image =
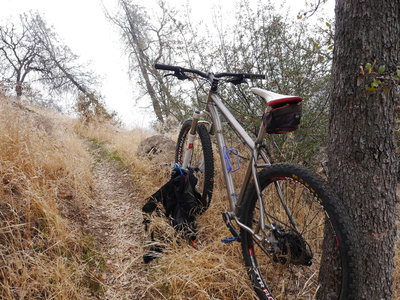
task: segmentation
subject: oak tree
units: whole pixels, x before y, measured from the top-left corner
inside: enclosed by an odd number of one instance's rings
[[[23,92],[23,87],[29,75],[38,66],[39,62],[38,52],[40,52],[39,45],[35,43],[29,32],[29,28],[25,24],[23,16],[21,16],[21,26],[19,27],[13,24],[9,24],[5,26],[0,26],[0,58],[1,76],[3,81],[10,81],[14,82],[15,90],[17,97],[21,97]]]
[[[398,156],[394,138],[395,105],[398,97],[396,84],[392,78],[399,64],[400,42],[400,1],[384,0],[336,0],[335,12],[336,16],[335,43],[332,73],[332,97],[330,103],[328,161],[329,180],[342,202],[349,212],[355,223],[355,228],[359,233],[358,245],[359,249],[357,254],[361,259],[359,285],[355,287],[359,299],[392,299],[392,280],[395,233],[396,176]]]

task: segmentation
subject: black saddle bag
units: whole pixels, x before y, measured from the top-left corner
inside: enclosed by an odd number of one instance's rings
[[[275,106],[270,110],[267,110],[263,117],[263,122],[267,133],[272,134],[278,134],[291,132],[297,130],[300,123],[301,116],[302,114],[301,103],[288,103]]]

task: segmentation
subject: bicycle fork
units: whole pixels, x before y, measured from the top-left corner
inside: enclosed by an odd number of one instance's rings
[[[193,119],[191,127],[188,133],[188,139],[187,148],[185,152],[184,153],[184,157],[183,162],[181,167],[184,169],[188,168],[191,161],[193,150],[193,146],[195,141],[196,135],[197,125],[201,116],[203,115],[203,112],[195,111],[193,113]]]

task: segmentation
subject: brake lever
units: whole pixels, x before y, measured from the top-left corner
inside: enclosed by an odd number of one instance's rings
[[[176,71],[173,73],[172,73],[164,75],[164,77],[170,76],[174,76],[178,78],[180,80],[190,79],[192,78],[188,76],[182,72]]]

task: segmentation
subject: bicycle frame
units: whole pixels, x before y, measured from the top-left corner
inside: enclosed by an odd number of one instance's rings
[[[266,130],[262,123],[261,123],[257,137],[255,141],[251,138],[223,103],[219,96],[211,90],[209,93],[207,102],[206,109],[200,112],[195,111],[193,115],[193,121],[191,129],[189,133],[188,142],[188,148],[186,149],[182,167],[187,168],[189,160],[192,154],[193,144],[195,138],[196,128],[200,118],[206,114],[210,116],[212,120],[212,127],[211,131],[215,135],[221,160],[221,164],[229,201],[229,217],[234,219],[239,226],[249,232],[259,241],[265,240],[251,229],[239,221],[239,210],[244,198],[245,191],[252,178],[255,186],[260,207],[260,220],[261,230],[266,236],[267,232],[265,230],[266,226],[264,216],[264,206],[257,174],[257,169],[271,165],[264,150],[262,149],[264,145],[263,141]],[[232,173],[227,171],[227,167],[223,150],[226,146],[225,139],[223,133],[221,120],[219,111],[230,124],[233,129],[240,137],[251,152],[251,159],[246,172],[239,194],[236,194]],[[277,189],[283,205],[294,227],[297,227],[284,200],[279,184],[275,183]],[[260,156],[265,164],[256,164]]]
[[[319,177],[303,167],[292,164],[277,164],[272,166],[267,155],[268,151],[264,142],[265,133],[283,133],[287,131],[274,130],[273,126],[264,127],[264,120],[260,125],[257,136],[254,140],[238,122],[217,94],[219,80],[236,85],[246,83],[246,79],[266,79],[264,74],[236,73],[207,73],[197,70],[168,65],[156,64],[154,68],[174,72],[166,75],[174,76],[181,80],[189,79],[193,80],[197,77],[189,77],[186,73],[195,74],[207,80],[211,85],[205,109],[193,112],[193,120],[186,121],[179,134],[176,156],[182,168],[195,172],[204,172],[203,198],[211,201],[214,168],[211,159],[214,156],[206,151],[212,151],[207,130],[202,126],[207,125],[209,134],[216,139],[225,184],[229,203],[229,207],[222,213],[222,217],[232,236],[221,240],[225,243],[236,241],[241,242],[245,263],[254,288],[258,295],[268,299],[273,299],[259,269],[254,250],[254,244],[276,263],[311,266],[314,257],[312,246],[323,247],[326,239],[325,222],[319,217],[321,210],[314,209],[314,202],[323,204],[315,191],[323,195],[328,204],[322,209],[328,219],[332,216],[330,243],[336,240],[341,260],[342,274],[341,299],[346,297],[351,285],[349,275],[355,273],[357,262],[349,250],[355,241],[345,229],[353,228],[350,220],[343,209],[337,206],[334,195],[327,190]],[[223,132],[221,118],[227,122],[250,152],[250,161],[239,190],[236,189],[232,174],[234,172],[229,154],[237,149],[228,149]],[[296,104],[302,100],[301,97],[281,95],[262,89],[253,88],[252,91],[267,102],[267,112],[272,112],[266,117],[273,117],[275,112],[282,107],[292,107],[290,103]],[[292,192],[297,193],[297,188],[292,189],[291,181],[297,182],[309,191],[313,199],[306,198],[304,224],[302,210],[297,211],[298,203]],[[203,159],[196,155],[192,161],[196,136],[200,136],[201,142],[199,153],[203,153]],[[318,272],[314,267],[307,275],[305,282],[295,281],[308,288],[309,282]],[[297,226],[289,205],[294,204],[293,211],[299,219],[299,226]],[[310,296],[315,297],[319,288],[317,285],[311,292]],[[260,168],[266,168],[265,172],[258,172]],[[317,263],[316,268],[326,271],[320,268],[321,263]],[[297,125],[289,128],[289,132],[295,129]],[[310,238],[314,242],[310,243],[304,238]],[[339,245],[339,238],[343,243],[344,247]],[[299,109],[296,119],[301,117]],[[308,215],[312,219],[306,224]],[[303,197],[303,189],[298,193]],[[343,222],[339,222],[340,218],[343,214]],[[266,261],[260,260],[262,266]],[[286,215],[281,219],[284,210]],[[276,190],[270,192],[269,187]],[[186,144],[186,149],[181,148]],[[323,255],[318,255],[321,260]],[[262,189],[266,188],[266,194]],[[270,272],[268,267],[265,271]]]
[[[258,184],[257,178],[254,173],[253,167],[260,151],[260,146],[256,147],[259,143],[260,138],[262,142],[265,133],[265,129],[261,124],[259,132],[259,137],[255,143],[252,139],[234,117],[222,102],[218,95],[210,92],[206,108],[213,122],[214,132],[216,139],[221,160],[222,169],[228,194],[228,196],[230,207],[230,211],[237,215],[238,211],[238,208],[242,202],[246,186],[250,182],[251,174]],[[232,173],[228,172],[224,155],[223,150],[226,145],[224,136],[222,130],[222,125],[220,116],[218,110],[231,125],[233,129],[240,137],[251,152],[252,154],[251,160],[241,187],[239,196],[236,194],[233,180]],[[265,156],[265,161],[269,166],[270,164],[268,160]]]

